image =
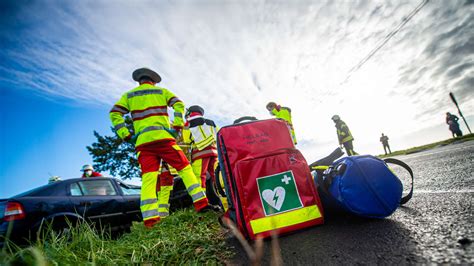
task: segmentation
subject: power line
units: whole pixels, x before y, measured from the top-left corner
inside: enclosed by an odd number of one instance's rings
[[[422,2],[403,19],[401,23],[396,26],[390,33],[375,46],[372,50],[353,67],[350,69],[346,77],[342,83],[341,81],[341,84],[346,83],[352,75],[354,73],[360,69],[364,64],[374,56],[376,52],[380,50],[389,40],[401,30],[403,26],[411,20],[429,1],[430,0],[422,0]]]

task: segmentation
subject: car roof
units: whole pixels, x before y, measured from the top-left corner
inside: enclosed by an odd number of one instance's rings
[[[66,185],[80,181],[84,181],[103,180],[105,179],[110,180],[115,180],[120,183],[128,186],[131,188],[140,188],[140,186],[133,185],[124,183],[124,182],[116,178],[112,177],[91,177],[87,178],[75,178],[65,179],[55,182],[43,185],[44,186],[37,187],[16,195],[9,198],[17,198],[30,196],[47,189],[54,189],[54,187],[57,187]]]

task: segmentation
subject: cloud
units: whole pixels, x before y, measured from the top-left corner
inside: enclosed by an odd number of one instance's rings
[[[462,79],[457,83],[455,85],[456,88],[460,88],[457,91],[459,98],[464,98],[465,101],[473,100],[474,98],[474,90],[473,92],[474,84],[474,74],[473,76],[471,72],[471,76],[468,78]]]
[[[413,103],[424,105],[424,110],[420,110],[420,116],[434,119],[438,114],[435,110],[452,108],[452,104],[447,96],[449,91],[452,91],[462,99],[468,103],[467,107],[473,107],[468,91],[473,89],[469,82],[473,78],[474,40],[471,32],[474,25],[473,7],[460,8],[461,2],[451,2],[448,6],[432,5],[426,14],[437,19],[420,22],[420,30],[412,29],[416,33],[425,32],[419,35],[411,34],[422,49],[412,63],[402,66],[399,82],[400,86],[410,89],[413,93],[408,94],[414,98]],[[430,98],[430,102],[422,98]],[[426,38],[427,34],[432,38]]]
[[[213,118],[229,123],[240,116],[253,115],[262,118],[269,117],[264,106],[270,99],[292,108],[297,136],[305,143],[336,143],[334,129],[330,117],[337,112],[346,120],[358,140],[373,138],[378,146],[379,131],[395,132],[402,127],[420,130],[419,122],[439,119],[436,110],[447,107],[449,102],[446,98],[448,88],[465,99],[472,99],[469,87],[472,83],[473,67],[472,34],[468,34],[473,25],[473,6],[463,1],[431,1],[380,51],[345,83],[341,84],[350,69],[374,47],[420,3],[412,1],[305,1],[301,2],[275,1],[171,1],[119,1],[112,4],[108,1],[42,1],[20,2],[11,9],[5,25],[0,32],[3,48],[0,52],[0,82],[6,82],[22,89],[39,90],[49,97],[69,98],[87,104],[111,105],[121,94],[135,85],[131,79],[131,72],[138,67],[147,66],[157,70],[163,78],[162,86],[169,88],[189,104],[202,104]],[[471,110],[474,105],[471,101],[465,107]]]

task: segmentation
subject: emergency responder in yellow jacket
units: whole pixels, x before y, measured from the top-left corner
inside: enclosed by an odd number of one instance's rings
[[[174,135],[177,131],[181,130],[184,124],[183,118],[184,106],[183,102],[167,89],[154,85],[162,80],[156,72],[146,68],[141,68],[134,71],[132,76],[135,81],[139,82],[139,86],[125,93],[110,111],[110,117],[115,130],[119,137],[125,140],[134,142],[142,174],[141,203],[141,211],[145,226],[150,227],[159,222],[160,218],[157,194],[157,181],[161,159],[177,170],[183,181],[193,201],[195,209],[199,212],[211,209],[206,196],[193,172],[188,160],[176,142]],[[134,132],[130,132],[125,123],[123,115],[130,113],[133,121]],[[172,107],[174,111],[173,127],[171,127],[168,115],[168,107]]]
[[[199,178],[202,188],[206,189],[206,181],[207,173],[209,173],[214,182],[214,171],[217,161],[216,135],[217,129],[214,121],[204,118],[204,109],[197,105],[195,105],[188,108],[186,115],[187,122],[183,134],[183,139],[185,143],[191,144],[192,151],[191,154],[192,167],[195,175]]]
[[[296,146],[297,142],[293,125],[291,117],[291,109],[287,107],[283,107],[273,102],[269,102],[266,106],[266,108],[270,113],[272,115],[287,122],[288,125],[290,130],[293,141]]]
[[[334,115],[332,118],[333,121],[337,130],[339,145],[343,145],[345,149],[348,156],[357,155],[353,148],[353,143],[352,143],[354,139],[348,127],[344,121],[342,121],[338,115]]]

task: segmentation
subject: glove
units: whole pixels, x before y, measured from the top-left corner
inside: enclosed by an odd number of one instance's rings
[[[125,141],[134,145],[135,145],[138,138],[138,135],[135,135],[131,134],[129,135],[126,137],[125,137],[124,141]]]
[[[177,133],[175,133],[176,136],[179,135],[179,134],[183,128],[182,126],[173,126],[173,130]]]
[[[138,135],[133,135],[130,141],[131,141],[130,144],[131,142],[134,146],[136,144],[138,137]]]

